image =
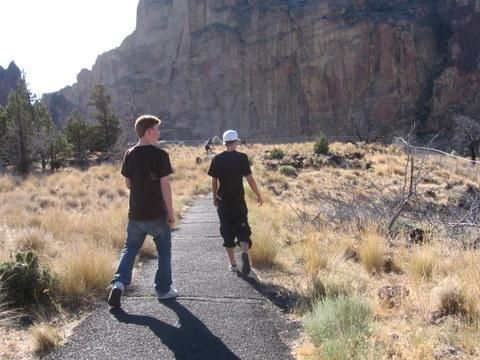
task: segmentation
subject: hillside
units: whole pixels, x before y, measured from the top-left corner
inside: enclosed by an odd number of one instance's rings
[[[88,97],[93,86],[99,83],[105,85],[121,118],[126,124],[142,113],[152,113],[160,116],[170,130],[166,136],[179,139],[204,138],[219,134],[227,128],[236,128],[249,139],[259,139],[317,134],[357,136],[387,136],[393,133],[405,133],[415,121],[420,134],[449,129],[452,115],[462,114],[478,119],[480,76],[479,68],[480,4],[478,0],[447,1],[443,0],[347,0],[343,1],[317,0],[275,0],[165,1],[139,0],[136,29],[119,47],[100,55],[91,70],[83,69],[78,75],[76,84],[44,97],[58,122],[64,124],[69,114],[76,108],[88,114]]]

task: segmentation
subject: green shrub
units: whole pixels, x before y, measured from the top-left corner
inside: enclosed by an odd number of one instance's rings
[[[289,165],[284,165],[279,167],[279,171],[282,175],[295,177],[296,175],[297,177],[297,172],[295,168],[293,166]]]
[[[285,154],[284,155],[284,151],[278,148],[274,148],[274,149],[270,151],[270,155],[271,159],[283,159]]]
[[[5,262],[0,265],[0,280],[2,284],[2,291],[5,302],[12,307],[21,307],[34,304],[47,304],[51,303],[50,292],[54,288],[55,282],[49,271],[39,265],[38,256],[32,250],[27,252],[21,252],[16,255],[14,260]]]
[[[315,141],[314,146],[314,153],[317,154],[327,154],[329,150],[329,144],[327,138],[324,136],[322,135]]]
[[[368,347],[368,339],[373,316],[372,311],[367,301],[357,297],[349,297],[342,296],[335,298],[327,298],[314,304],[313,310],[304,317],[303,324],[314,345],[318,347],[322,347],[324,359],[352,359],[361,358],[363,353]]]

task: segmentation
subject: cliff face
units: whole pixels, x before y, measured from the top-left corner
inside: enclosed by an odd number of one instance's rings
[[[107,87],[118,113],[129,127],[137,115],[144,113],[158,114],[164,121],[165,126],[176,130],[169,136],[199,138],[220,134],[227,128],[237,128],[245,138],[294,136],[319,132],[335,135],[367,134],[373,130],[384,135],[404,131],[416,120],[423,131],[434,131],[448,124],[447,110],[479,117],[479,42],[475,41],[480,33],[480,0],[170,0],[140,0],[137,12],[137,28],[118,48],[99,56],[91,71],[81,70],[77,84],[44,97],[61,123],[75,107],[88,113],[88,95],[97,82]]]
[[[7,69],[3,69],[0,65],[0,105],[6,106],[8,100],[8,96],[11,90],[15,89],[17,85],[18,80],[21,78],[21,74],[20,70],[13,61],[9,65]]]

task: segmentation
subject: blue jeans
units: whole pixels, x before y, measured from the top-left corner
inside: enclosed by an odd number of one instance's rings
[[[155,243],[157,251],[158,265],[155,277],[155,289],[159,292],[163,293],[168,291],[172,283],[171,268],[171,232],[165,217],[151,221],[144,221],[129,219],[127,227],[127,238],[123,249],[121,255],[120,261],[112,283],[115,281],[119,281],[128,286],[131,282],[132,273],[135,259],[138,252],[142,246],[147,235],[151,235]]]

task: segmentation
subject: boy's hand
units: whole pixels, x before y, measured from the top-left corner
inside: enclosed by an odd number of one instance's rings
[[[259,195],[257,195],[257,202],[258,206],[262,206],[263,202],[263,200],[261,196]]]
[[[167,214],[167,223],[171,228],[175,223],[175,217],[173,209],[172,211],[168,211]]]

